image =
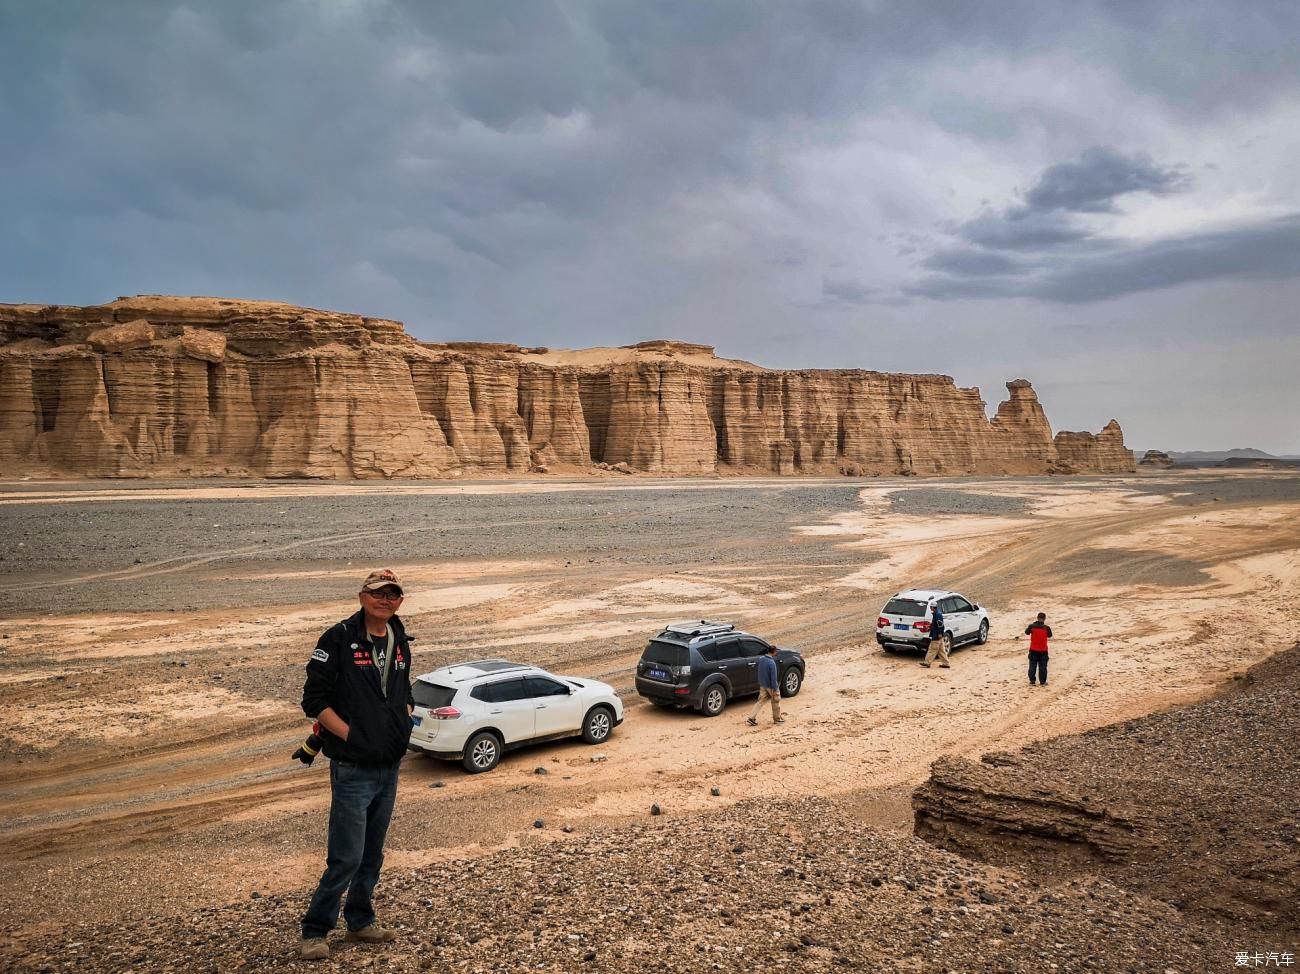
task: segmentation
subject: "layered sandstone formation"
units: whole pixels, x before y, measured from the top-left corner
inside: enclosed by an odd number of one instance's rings
[[[1082,862],[1121,859],[1152,843],[1140,828],[1141,810],[1119,803],[1099,801],[1037,769],[1027,768],[1015,754],[990,754],[979,763],[956,757],[942,757],[932,765],[930,779],[913,793],[914,833],[937,845],[983,858],[1012,849],[1017,853],[1032,852],[1042,858],[1050,858],[1060,868]]]
[[[774,371],[715,357],[710,347],[660,341],[623,348],[567,352],[473,343],[427,344],[408,337],[399,322],[264,302],[138,295],[95,307],[0,305],[0,460],[6,473],[43,472],[103,476],[242,476],[344,478],[421,478],[611,468],[658,474],[768,473],[925,474],[1128,472],[1135,466],[1114,420],[1099,433],[1053,433],[1028,381],[1015,379],[991,421],[977,389],[958,388],[948,376],[891,374],[856,370]]]

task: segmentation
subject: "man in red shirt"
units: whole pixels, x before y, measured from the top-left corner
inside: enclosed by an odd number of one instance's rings
[[[1048,641],[1053,634],[1051,628],[1046,623],[1046,614],[1040,611],[1037,615],[1036,621],[1028,625],[1024,633],[1030,637],[1029,657],[1029,682],[1031,686],[1035,685],[1037,675],[1039,684],[1047,686],[1047,679],[1049,652]]]

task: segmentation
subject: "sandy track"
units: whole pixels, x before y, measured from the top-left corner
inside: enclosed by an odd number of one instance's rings
[[[1296,477],[1232,480],[1232,502],[1214,501],[1214,483],[1185,477],[1154,487],[1149,480],[897,483],[850,492],[813,483],[701,484],[609,489],[635,502],[602,510],[588,507],[601,491],[517,492],[539,501],[504,527],[497,512],[475,512],[473,493],[442,534],[487,535],[499,556],[405,558],[413,595],[404,610],[423,670],[468,656],[505,655],[609,681],[627,693],[632,665],[647,635],[669,618],[723,616],[806,652],[810,675],[783,728],[745,728],[741,701],[714,720],[629,703],[628,716],[597,764],[579,742],[517,752],[493,774],[469,778],[456,767],[412,756],[406,763],[389,861],[413,865],[531,839],[534,818],[588,828],[641,816],[653,801],[676,815],[754,796],[827,795],[858,803],[917,784],[937,755],[1004,749],[1199,698],[1291,637],[1300,619],[1300,491]],[[13,924],[51,923],[75,913],[129,916],[261,892],[305,889],[320,868],[327,786],[321,765],[305,770],[286,759],[306,727],[297,708],[302,664],[319,629],[341,615],[357,573],[330,546],[392,543],[427,527],[362,523],[373,509],[342,508],[328,525],[294,524],[297,538],[200,548],[124,565],[85,559],[40,583],[10,576],[3,589],[16,606],[56,585],[92,601],[125,580],[164,603],[195,589],[237,608],[176,612],[115,601],[111,614],[10,613],[0,645],[0,699],[12,717],[0,763],[1,863],[13,879],[5,895]],[[957,587],[994,612],[990,644],[957,652],[952,670],[921,670],[912,657],[883,655],[871,638],[876,611],[890,593],[908,584]],[[1057,629],[1049,688],[1025,686],[1023,626],[1041,606]],[[897,513],[897,491],[944,492],[1004,502],[965,513]],[[28,498],[12,486],[5,496],[31,512],[97,503],[94,491]],[[134,518],[169,517],[152,496],[130,509]],[[882,813],[887,824],[907,827],[907,807],[895,799]],[[293,503],[273,491],[252,501],[257,510]],[[249,602],[247,592],[281,597],[288,588],[292,604]],[[1006,513],[1006,498],[1024,501],[1025,514]],[[177,490],[169,498],[194,503],[199,495]]]

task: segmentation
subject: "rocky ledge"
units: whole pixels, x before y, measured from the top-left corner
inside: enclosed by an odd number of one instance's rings
[[[1115,420],[1098,433],[1053,432],[1028,380],[1015,379],[991,421],[978,389],[957,387],[949,376],[893,374],[859,370],[772,371],[715,356],[710,346],[655,340],[624,348],[570,352],[488,343],[425,344],[408,337],[400,322],[273,303],[209,298],[138,296],[96,306],[0,305],[0,458],[7,472],[113,476],[240,476],[342,478],[422,478],[619,469],[655,474],[1014,474],[1131,472],[1136,466]]]
[[[1068,737],[1034,744],[1015,754],[986,754],[980,763],[944,757],[933,765],[931,779],[914,793],[915,832],[940,847],[1022,870],[1045,881],[1072,876],[1095,876],[1168,903],[1185,915],[1229,923],[1294,951],[1300,934],[1300,803],[1293,786],[1300,778],[1300,753],[1295,746],[1300,724],[1295,702],[1300,691],[1300,646],[1255,665],[1222,696],[1206,702]]]

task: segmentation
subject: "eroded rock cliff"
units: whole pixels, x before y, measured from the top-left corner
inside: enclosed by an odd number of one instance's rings
[[[1293,745],[1300,727],[1294,700],[1300,689],[1300,644],[1252,666],[1214,698],[1073,735],[1029,743],[1020,753],[987,753],[977,762],[947,755],[933,763],[929,779],[912,793],[915,834],[937,846],[1026,874],[1031,880],[1059,887],[1068,878],[1087,874],[1172,904],[1185,915],[1201,914],[1294,941],[1300,930],[1300,844],[1296,840],[1299,821],[1293,789],[1278,785],[1300,777],[1300,751]]]
[[[1114,420],[1099,434],[1053,433],[1028,380],[1008,382],[1008,398],[989,421],[978,390],[957,387],[948,376],[891,374],[857,370],[769,371],[747,363],[716,358],[710,347],[658,340],[624,348],[562,352],[500,344],[425,344],[408,337],[399,322],[274,303],[139,295],[98,306],[0,305],[0,460],[6,473],[43,472],[103,476],[183,475],[348,478],[416,478],[615,468],[658,474],[753,473],[944,474],[1132,471],[1135,463]]]

